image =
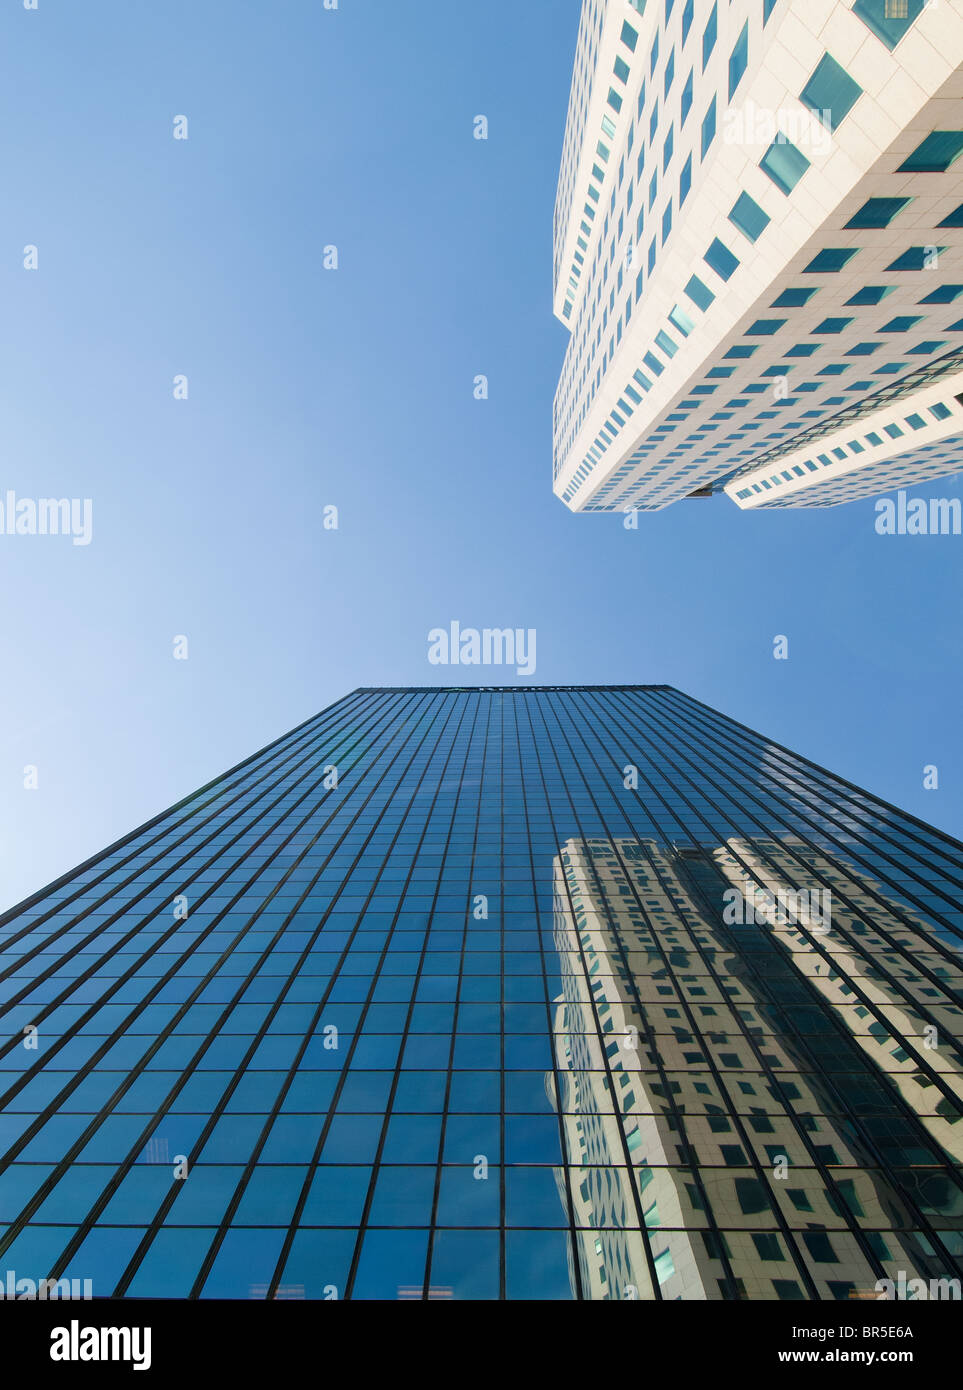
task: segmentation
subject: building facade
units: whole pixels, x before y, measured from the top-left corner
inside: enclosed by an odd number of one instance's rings
[[[50,1280],[110,1297],[372,1299],[844,1300],[879,1297],[887,1282],[938,1298],[963,1271],[963,846],[668,686],[358,690],[0,918],[0,1291],[8,1298]]]
[[[829,505],[958,470],[959,430],[930,409],[930,398],[947,406],[957,426],[962,320],[963,261],[963,0],[583,0],[555,211],[554,312],[571,331],[554,406],[554,491],[573,511],[656,510],[680,499],[724,490],[740,507]],[[899,416],[903,442],[877,455],[850,426],[885,407]],[[821,438],[850,429],[845,442],[817,448]],[[919,438],[902,423],[911,415],[923,419]]]

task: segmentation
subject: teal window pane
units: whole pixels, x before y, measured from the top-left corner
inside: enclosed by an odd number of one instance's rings
[[[902,209],[914,199],[907,197],[871,197],[845,225],[848,228],[886,228]]]
[[[826,248],[817,254],[804,269],[803,273],[837,272],[843,269],[857,253],[859,248]]]
[[[692,276],[685,287],[685,294],[703,311],[708,309],[715,296],[697,276]]]
[[[867,26],[873,34],[892,51],[922,11],[926,0],[855,0],[852,10]]]
[[[963,292],[963,285],[947,284],[939,287],[919,301],[920,304],[938,304],[954,302]]]
[[[621,34],[621,41],[633,52],[635,51],[638,39],[638,33],[636,29],[626,21],[623,24]]]
[[[817,286],[810,289],[793,287],[783,291],[772,303],[770,307],[775,308],[803,307],[818,291]]]
[[[731,100],[748,65],[748,20],[744,25],[731,53],[728,68],[728,95]]]
[[[770,221],[769,217],[757,203],[747,194],[742,192],[728,215],[729,220],[754,243]]]
[[[886,267],[886,271],[909,271],[922,270],[932,259],[934,255],[940,255],[947,249],[943,247],[919,246],[909,248],[898,258]]]
[[[716,132],[716,101],[713,97],[702,124],[701,133],[701,156],[704,157],[711,144]]]
[[[711,244],[704,256],[705,261],[723,280],[728,281],[740,263],[738,259],[717,237]]]
[[[780,137],[772,143],[759,162],[759,166],[784,194],[789,194],[810,166],[809,160],[791,142]]]
[[[747,336],[769,336],[774,334],[780,330],[786,323],[786,319],[758,319],[745,330]]]
[[[702,52],[702,66],[704,71],[709,58],[715,46],[717,35],[717,4],[713,4],[712,11],[703,33]]]
[[[948,130],[944,131],[938,130],[930,133],[899,167],[898,172],[944,172],[949,169],[963,151],[963,131]]]
[[[681,93],[680,120],[680,126],[684,124],[692,105],[693,97],[693,72],[691,68]]]
[[[800,94],[801,101],[816,113],[829,129],[835,129],[845,117],[861,94],[863,89],[830,54],[826,52]]]
[[[854,294],[851,298],[846,301],[846,306],[874,305],[880,302],[891,293],[895,287],[891,286],[865,286]]]

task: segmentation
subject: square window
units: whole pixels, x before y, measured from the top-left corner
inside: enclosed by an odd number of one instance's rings
[[[714,138],[716,131],[716,101],[713,97],[702,124],[701,131],[701,157],[704,158]]]
[[[736,256],[716,237],[703,257],[705,261],[723,280],[728,281],[740,263]]]
[[[857,253],[860,248],[826,248],[818,253],[804,269],[802,273],[838,272],[842,270]]]
[[[709,57],[714,49],[717,37],[717,4],[713,4],[713,8],[703,34],[702,49],[702,67],[704,72]]]
[[[769,223],[771,219],[756,202],[746,193],[742,192],[728,215],[729,220],[750,240],[755,242]]]
[[[621,33],[621,41],[633,52],[635,51],[638,39],[638,32],[626,21],[624,21]]]
[[[932,131],[899,167],[898,172],[944,172],[949,169],[963,151],[963,131]]]
[[[759,162],[759,166],[784,194],[789,194],[810,166],[809,160],[789,141],[779,137],[770,146]]]
[[[928,267],[940,255],[945,251],[947,247],[920,246],[909,248],[886,268],[887,271],[917,271]]]
[[[892,51],[922,11],[926,0],[856,0],[851,9],[866,25],[877,38]]]
[[[844,303],[848,306],[875,305],[880,302],[888,295],[892,293],[895,287],[879,286],[865,286]]]
[[[849,112],[862,92],[862,88],[830,54],[826,52],[800,94],[800,100],[811,109],[830,130],[835,129]]]
[[[922,316],[910,316],[898,316],[892,319],[879,330],[881,332],[906,332],[920,322]]]
[[[748,20],[744,25],[731,53],[728,68],[728,96],[731,100],[746,70],[748,63]]]
[[[697,276],[692,276],[685,287],[685,293],[701,310],[706,311],[711,304],[715,296]]]
[[[779,308],[802,307],[819,291],[816,287],[809,289],[793,287],[785,290],[772,303],[770,307]]]
[[[845,225],[848,228],[886,228],[901,210],[914,199],[908,197],[870,197]]]

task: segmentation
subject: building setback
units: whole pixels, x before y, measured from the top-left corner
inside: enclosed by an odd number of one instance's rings
[[[90,1279],[94,1296],[349,1299],[875,1299],[880,1281],[958,1279],[963,1261],[962,845],[668,686],[359,689],[0,918],[0,1290]]]
[[[555,211],[554,310],[571,332],[554,406],[554,491],[573,511],[652,510],[724,489],[740,507],[831,505],[958,471],[960,455],[959,377],[963,358],[963,0],[725,0],[583,0]],[[884,408],[894,415],[905,437],[875,454],[858,422]],[[850,431],[827,452],[819,439]]]

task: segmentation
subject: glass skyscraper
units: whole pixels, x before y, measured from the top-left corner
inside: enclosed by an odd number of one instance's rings
[[[957,1279],[963,1266],[962,845],[668,686],[357,690],[0,919],[0,1281],[8,1297],[19,1281],[90,1279],[94,1296],[349,1299],[875,1299],[879,1281]]]

